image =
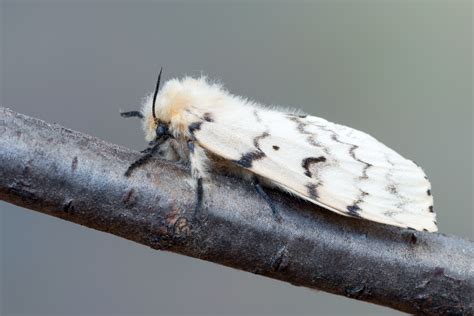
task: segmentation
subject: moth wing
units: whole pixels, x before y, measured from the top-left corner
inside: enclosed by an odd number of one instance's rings
[[[194,136],[201,146],[220,157],[233,161],[237,164],[264,178],[279,187],[316,204],[343,215],[362,218],[391,225],[429,231],[437,231],[430,184],[421,168],[409,160],[404,158],[366,133],[313,116],[303,117],[265,109],[249,110],[238,113],[218,113],[212,121],[203,121],[194,132]]]

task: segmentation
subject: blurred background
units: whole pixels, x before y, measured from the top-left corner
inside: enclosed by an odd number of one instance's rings
[[[366,131],[423,167],[432,182],[440,232],[473,239],[473,108],[472,1],[367,1],[258,2],[160,2],[120,1],[1,1],[1,105],[22,113],[66,126],[127,147],[142,149],[146,146],[138,120],[120,118],[119,110],[137,110],[142,98],[153,89],[158,69],[163,65],[165,79],[179,76],[207,74],[211,78],[221,80],[230,91],[266,103],[300,108],[312,114]],[[0,202],[1,230],[1,315],[378,315],[400,315],[397,311],[307,289],[175,254],[155,251],[132,242]]]

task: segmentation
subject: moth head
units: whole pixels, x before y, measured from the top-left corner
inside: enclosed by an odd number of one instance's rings
[[[144,117],[143,122],[143,128],[145,133],[145,137],[148,141],[152,141],[166,134],[170,137],[176,138],[189,137],[189,125],[199,119],[200,107],[209,103],[215,104],[214,100],[208,101],[209,96],[212,96],[215,89],[208,84],[205,77],[198,78],[186,77],[179,79],[172,79],[165,82],[160,89],[160,83],[161,71],[160,71],[154,93],[147,98],[144,103],[141,111]]]
[[[143,116],[143,127],[145,134],[146,140],[150,142],[157,141],[170,136],[169,127],[169,122],[166,122],[159,114],[157,107],[157,99],[159,92],[160,88],[160,84],[162,72],[162,68],[161,68],[158,76],[154,92],[152,95],[148,97],[144,104],[141,112]]]
[[[156,105],[159,91],[162,71],[161,67],[158,77],[153,95],[149,96],[146,100],[141,111],[136,111],[122,112],[121,115],[123,117],[138,117],[142,120],[143,128],[145,132],[145,136],[146,140],[150,142],[157,141],[161,139],[169,138],[171,135],[169,129],[169,120],[168,122],[158,115],[159,112]]]
[[[172,137],[173,138],[189,137],[189,125],[198,120],[204,113],[200,113],[203,108],[209,108],[210,105],[218,105],[223,98],[223,93],[219,84],[209,84],[205,77],[196,78],[186,77],[182,79],[175,79],[169,80],[160,88],[162,70],[160,70],[154,92],[145,99],[141,111],[136,111],[121,113],[123,117],[138,116],[142,119],[142,124],[145,135],[145,139],[150,142],[156,141],[162,138]]]

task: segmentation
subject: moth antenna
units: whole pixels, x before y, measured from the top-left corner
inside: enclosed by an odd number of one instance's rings
[[[152,107],[152,111],[153,117],[156,121],[157,118],[155,112],[155,104],[157,95],[159,90],[160,82],[162,72],[162,68],[161,66],[157,81],[154,93]]]
[[[129,111],[127,112],[122,112],[119,114],[123,117],[137,117],[141,119],[143,119],[143,114],[139,111]]]

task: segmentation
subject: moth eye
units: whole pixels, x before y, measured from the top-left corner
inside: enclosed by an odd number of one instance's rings
[[[164,123],[160,122],[157,127],[156,130],[156,134],[158,138],[162,137],[162,136],[170,134],[168,132],[168,126]]]

